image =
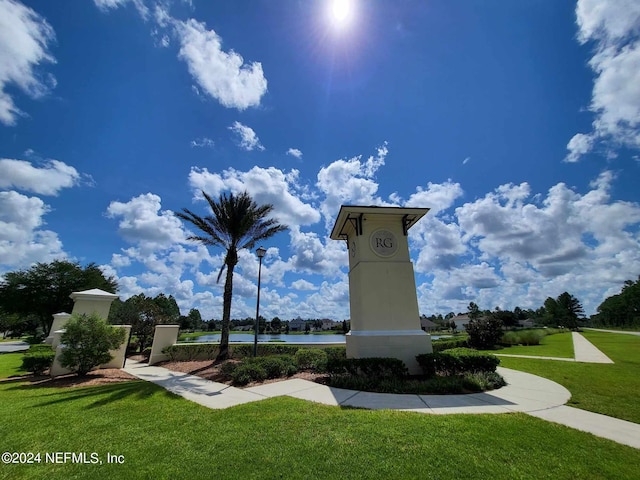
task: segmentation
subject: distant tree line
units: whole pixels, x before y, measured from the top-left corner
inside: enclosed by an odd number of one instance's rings
[[[597,309],[597,313],[591,319],[592,326],[605,327],[630,328],[640,328],[640,275],[635,282],[628,280],[625,282],[620,293],[609,297],[603,301]]]

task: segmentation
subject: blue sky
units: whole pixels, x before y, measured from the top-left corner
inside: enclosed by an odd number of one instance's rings
[[[275,216],[291,230],[268,241],[262,272],[261,313],[270,318],[349,318],[346,245],[327,238],[341,204],[384,205],[432,208],[409,234],[420,309],[425,314],[465,311],[470,300],[484,308],[538,308],[546,298],[569,290],[593,314],[600,301],[640,274],[640,2],[581,0],[576,3],[551,1],[340,1],[337,10],[332,1],[261,1],[103,0],[67,2],[0,0],[0,274],[58,258],[97,263],[119,282],[122,299],[140,292],[174,294],[184,314],[194,306],[207,318],[222,317],[222,285],[215,282],[224,255],[217,249],[208,250],[186,240],[190,230],[171,213],[186,207],[204,215],[207,211],[199,193],[248,192],[260,203],[273,203]],[[258,263],[253,252],[243,251],[235,275],[233,317],[254,315]]]

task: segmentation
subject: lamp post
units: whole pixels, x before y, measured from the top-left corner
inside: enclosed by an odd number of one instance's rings
[[[257,358],[257,346],[259,327],[259,313],[260,297],[261,275],[261,271],[262,259],[266,253],[266,249],[260,246],[256,251],[257,256],[259,259],[258,285],[257,295],[256,312],[255,326],[254,343],[254,349],[253,356]]]

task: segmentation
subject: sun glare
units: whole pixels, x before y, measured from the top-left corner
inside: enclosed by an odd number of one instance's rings
[[[353,20],[355,7],[354,0],[330,0],[329,7],[329,16],[332,24],[337,28],[342,29],[347,27]]]

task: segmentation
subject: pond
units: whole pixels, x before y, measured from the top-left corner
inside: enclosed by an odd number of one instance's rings
[[[322,334],[318,335],[310,334],[306,335],[286,334],[260,334],[258,337],[258,343],[337,343],[345,343],[345,335],[341,334]],[[187,342],[208,343],[219,343],[221,334],[207,334]],[[238,334],[232,333],[230,336],[230,342],[243,342],[250,343],[254,341],[254,334]],[[442,337],[443,336],[432,335],[432,341]]]

